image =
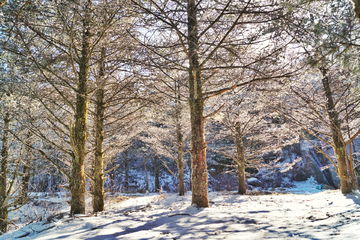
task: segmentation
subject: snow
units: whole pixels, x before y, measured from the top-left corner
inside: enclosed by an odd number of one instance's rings
[[[260,182],[257,178],[252,177],[248,179],[247,182],[251,183]]]
[[[9,239],[36,239],[40,240],[51,239],[172,239],[328,239],[360,239],[360,193],[356,191],[345,196],[338,190],[316,190],[316,183],[312,178],[307,181],[296,183],[294,188],[286,189],[283,194],[277,190],[266,195],[238,195],[233,192],[209,192],[210,208],[198,208],[191,204],[191,191],[184,196],[179,196],[175,194],[137,195],[126,197],[115,196],[107,200],[106,211],[96,215],[92,214],[80,215],[71,217],[66,213],[47,218],[42,221],[30,224],[20,229],[0,236],[0,240]]]
[[[293,188],[287,189],[287,192],[297,194],[312,194],[320,192],[325,190],[319,190],[319,185],[312,175],[307,181],[296,182],[296,181],[291,183],[295,185]]]

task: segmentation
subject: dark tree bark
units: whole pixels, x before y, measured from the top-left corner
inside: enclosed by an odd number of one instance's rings
[[[177,163],[178,171],[179,187],[179,194],[180,196],[184,196],[185,195],[184,178],[184,165],[182,161],[182,158],[180,162],[179,160]]]
[[[28,195],[29,183],[31,175],[31,167],[29,166],[29,162],[26,162],[26,165],[23,166],[23,170],[22,175],[23,175],[21,181],[21,188],[20,192],[19,201],[20,203],[24,203],[27,201]]]
[[[103,79],[105,75],[105,57],[106,52],[105,48],[102,48],[101,53],[99,76],[97,82],[96,96],[95,109],[96,114],[95,117],[95,132],[94,167],[93,165],[94,180],[93,187],[94,185],[93,194],[93,212],[99,212],[104,210],[104,170],[103,146],[104,138],[104,132],[105,110],[105,95],[104,93],[105,79]]]
[[[126,151],[125,154],[124,164],[125,170],[125,185],[124,183],[126,191],[130,190],[129,189],[129,167],[128,154]]]
[[[86,191],[84,165],[86,154],[85,148],[86,144],[86,139],[88,104],[88,76],[90,56],[90,42],[91,36],[90,27],[91,17],[90,19],[91,1],[88,1],[85,6],[87,13],[84,17],[83,24],[82,43],[81,56],[79,66],[78,83],[77,87],[75,121],[72,131],[71,138],[73,150],[75,155],[72,164],[70,183],[71,198],[70,205],[71,207],[70,214],[85,214],[85,195]]]
[[[357,189],[359,189],[360,187],[360,167],[359,166],[354,169],[356,175],[357,185]]]
[[[181,120],[183,119],[181,118],[182,114],[181,98],[180,89],[180,84],[176,82],[175,83],[175,94],[177,95],[175,101],[175,115],[176,133],[177,155],[177,165],[178,171],[179,189],[179,193],[180,197],[185,195],[184,179],[184,165],[183,161],[184,151],[184,139]]]
[[[197,8],[195,0],[189,0],[187,8],[188,18],[188,50],[190,63],[189,70],[189,101],[191,117],[191,141],[192,177],[192,204],[195,204],[199,207],[209,207],[208,192],[208,175],[206,159],[206,149],[207,145],[205,141],[204,130],[204,103],[202,87],[201,70],[200,70],[198,53],[199,49],[198,43],[199,43],[197,16]]]
[[[235,127],[235,132],[236,130],[235,137],[237,153],[237,162],[236,162],[238,166],[238,193],[241,194],[245,194],[246,192],[245,170],[245,159],[244,148],[243,143],[242,136],[239,124],[238,123]]]
[[[359,189],[360,187],[360,166],[356,166],[358,167],[355,167],[354,171],[355,171],[357,183],[357,189]]]
[[[354,165],[354,159],[356,160],[355,154],[353,154],[353,150],[355,150],[355,147],[351,139],[352,139],[351,133],[349,125],[349,107],[348,102],[346,99],[345,102],[346,106],[345,111],[346,116],[345,118],[346,124],[347,134],[349,138],[349,144],[348,142],[349,148],[348,146],[349,151],[348,158],[347,156],[347,161],[349,169],[348,168],[349,172],[351,181],[351,186],[352,190],[356,190],[357,186],[356,185],[356,175]]]
[[[9,139],[10,117],[10,113],[5,113],[3,121],[4,121],[4,125],[2,142],[1,157],[1,161],[0,184],[0,232],[5,232],[7,231],[8,221],[8,208],[7,203],[8,199],[7,192],[7,170],[8,166],[9,146]]]
[[[341,191],[344,195],[351,192],[351,184],[349,180],[349,176],[348,169],[346,161],[346,146],[342,140],[341,131],[341,127],[338,114],[336,111],[333,99],[329,81],[329,77],[327,75],[326,69],[322,68],[321,67],[321,71],[323,75],[322,81],[325,92],[325,94],[327,101],[327,110],[329,119],[331,123],[331,132],[334,145],[334,150],[337,162],[338,168],[338,175],[340,179],[341,187]]]
[[[146,160],[144,163],[145,177],[145,190],[149,190],[149,186],[148,175],[148,171],[146,165]]]
[[[25,151],[24,158],[25,156],[22,173],[21,186],[19,200],[20,203],[24,203],[26,202],[28,197],[28,193],[29,183],[31,175],[31,150],[29,146],[31,145],[30,139],[31,135],[31,132],[29,131],[26,137],[26,142],[27,146],[25,146]]]
[[[353,7],[355,15],[355,16],[358,20],[360,23],[360,0],[351,0],[351,2],[353,3]]]
[[[178,126],[177,127],[177,135],[178,153],[177,166],[178,170],[179,188],[179,194],[180,196],[184,196],[185,195],[184,178],[184,167],[183,158],[184,150],[183,139],[183,135],[181,131],[180,125]]]
[[[360,166],[356,166],[354,169],[354,170],[356,177],[357,184],[356,188],[359,189],[360,187]],[[355,149],[355,144],[351,144],[350,148],[352,145],[353,151],[353,153],[356,153],[357,151],[356,147]],[[358,161],[358,156],[357,158],[356,154],[352,154],[354,155],[353,158],[354,159],[355,159],[356,164]]]
[[[31,175],[31,167],[28,165],[24,165],[22,175],[23,173],[23,176],[21,180],[21,184],[20,197],[19,202],[21,203],[25,203],[26,199],[27,201],[28,193],[29,183]],[[25,164],[29,164],[28,162]]]
[[[158,157],[156,157],[154,158],[155,176],[155,190],[156,192],[160,192],[161,188],[160,190],[160,176],[159,165],[159,161]]]
[[[347,159],[348,161],[347,160],[349,175],[350,181],[352,190],[356,190],[356,177],[353,160],[352,148],[351,143],[350,143],[349,147],[350,151],[349,155]],[[346,150],[346,147],[345,148]]]

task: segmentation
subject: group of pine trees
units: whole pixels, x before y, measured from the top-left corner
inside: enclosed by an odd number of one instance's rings
[[[224,155],[236,163],[239,180],[239,194],[245,194],[245,168],[251,163],[259,163],[264,152],[280,148],[295,135],[307,141],[332,162],[341,182],[341,191],[348,194],[355,186],[360,175],[353,142],[360,132],[358,120],[360,99],[359,88],[358,40],[360,35],[358,17],[360,7],[358,1],[336,0],[327,1],[281,0],[116,0],[100,1],[82,0],[32,1],[1,1],[0,54],[0,124],[1,136],[0,177],[0,231],[6,232],[8,221],[8,210],[28,201],[29,179],[41,168],[50,166],[67,179],[66,189],[71,193],[70,214],[85,213],[85,194],[89,190],[93,197],[93,212],[104,211],[104,180],[116,166],[108,167],[116,156],[135,135],[151,145],[158,158],[165,156],[173,160],[178,169],[179,193],[184,195],[184,155],[189,153],[191,160],[192,203],[200,207],[209,207],[206,130],[218,124],[225,126],[220,137],[232,139],[235,148],[220,150]],[[328,155],[325,151],[326,146],[333,147],[335,156]],[[313,144],[312,138],[320,139],[324,147]],[[153,126],[166,125],[166,130]]]

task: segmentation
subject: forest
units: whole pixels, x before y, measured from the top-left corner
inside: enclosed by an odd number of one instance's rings
[[[342,195],[354,194],[360,186],[360,57],[360,0],[95,0],[28,0],[0,0],[0,230],[0,234],[6,232],[11,224],[8,214],[35,200],[38,194],[68,193],[69,215],[104,212],[107,195],[118,193],[176,193],[180,196],[191,195],[191,205],[200,208],[210,208],[209,194],[218,191],[232,191],[240,195],[259,193],[267,194],[279,188],[290,187],[296,182],[314,178],[320,189],[339,189]],[[87,199],[91,199],[91,210],[86,203]]]

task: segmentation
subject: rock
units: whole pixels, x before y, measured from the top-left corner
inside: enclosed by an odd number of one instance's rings
[[[146,192],[146,190],[144,189],[140,189],[136,190],[137,193],[141,193],[145,194]]]
[[[283,181],[282,176],[283,174],[278,170],[280,169],[276,169],[272,171],[271,175],[264,177],[261,180],[262,185],[260,186],[263,187],[265,189],[270,188],[274,188],[282,186]]]
[[[253,190],[253,186],[250,185],[246,183],[246,189],[249,190]]]
[[[256,178],[252,177],[253,178],[250,178],[247,180],[246,181],[249,185],[257,187],[262,187],[262,182]]]
[[[325,183],[323,189],[333,189],[335,188],[326,184]]]
[[[322,154],[316,151],[312,146],[308,144],[308,148],[304,149],[301,149],[301,156],[300,156],[302,160],[298,162],[294,165],[290,171],[291,180],[296,181],[306,181],[309,177],[313,176],[318,183],[330,186],[336,186],[339,184],[338,178],[334,170],[334,168],[328,159]],[[307,143],[303,141],[302,145],[306,145]],[[326,150],[331,152],[333,150]],[[316,142],[313,143],[316,144]]]

